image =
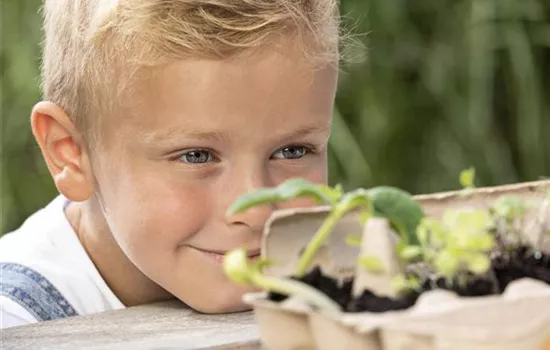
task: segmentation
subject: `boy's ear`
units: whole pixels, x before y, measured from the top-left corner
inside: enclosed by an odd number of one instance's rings
[[[63,109],[53,103],[41,101],[34,106],[31,116],[31,125],[34,136],[38,143],[58,191],[71,201],[85,201],[93,194],[94,188],[90,170],[89,157],[75,127]]]

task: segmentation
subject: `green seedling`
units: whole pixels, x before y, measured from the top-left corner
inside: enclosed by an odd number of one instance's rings
[[[358,264],[365,270],[371,273],[377,274],[382,273],[384,273],[386,270],[383,263],[382,263],[381,259],[376,256],[368,255],[363,255],[358,258]]]
[[[323,293],[308,285],[297,280],[267,276],[262,273],[258,265],[248,263],[247,251],[243,249],[237,249],[225,254],[223,265],[225,274],[235,283],[243,285],[255,286],[267,291],[274,292],[288,296],[292,296],[305,302],[314,307],[329,311],[340,312],[340,306],[335,302]]]
[[[354,234],[346,236],[345,240],[346,244],[347,244],[354,247],[360,247],[362,242],[362,236],[358,234]]]
[[[320,184],[313,184],[301,178],[290,179],[282,183],[277,188],[263,188],[257,189],[239,197],[230,207],[225,216],[231,216],[245,211],[248,209],[261,205],[270,205],[290,200],[301,197],[308,197],[313,199],[317,204],[334,205],[343,195],[341,187],[337,186],[333,188]]]
[[[475,168],[471,167],[462,171],[461,172],[459,176],[459,182],[463,188],[467,189],[471,189],[475,188]]]
[[[459,194],[462,196],[467,196],[471,194],[475,188],[475,168],[471,167],[462,171],[461,172],[459,176],[459,182],[460,184],[463,188],[461,193]]]
[[[331,233],[338,222],[345,214],[360,207],[363,213],[362,217],[368,217],[373,211],[371,200],[364,189],[358,189],[356,190],[345,194],[332,208],[328,216],[309,242],[300,258],[296,272],[296,276],[299,277],[303,276],[308,270],[317,252],[322,246]]]
[[[421,287],[421,282],[420,278],[411,275],[407,276],[404,274],[399,274],[393,278],[391,282],[392,286],[392,289],[401,295],[405,295],[412,291],[418,291]]]
[[[520,198],[513,196],[503,196],[495,201],[489,210],[493,220],[493,228],[497,242],[501,250],[509,250],[521,244],[524,240],[522,234],[524,217],[527,212],[527,207]]]
[[[491,218],[488,212],[483,210],[450,210],[445,213],[442,222],[435,218],[424,218],[417,229],[417,236],[420,242],[420,246],[408,246],[403,248],[400,253],[402,258],[409,261],[419,260],[438,275],[444,277],[449,284],[457,280],[461,284],[467,283],[464,279],[468,272],[478,275],[484,274],[489,271],[491,264],[489,255],[495,245],[495,239],[491,232]]]
[[[419,244],[416,235],[416,229],[422,219],[425,215],[421,207],[408,192],[402,190],[394,187],[385,186],[381,186],[367,190],[367,195],[371,200],[373,204],[375,216],[384,217],[388,219],[392,227],[399,233],[402,244],[411,245]]]
[[[400,233],[402,241],[406,244],[417,243],[415,232],[416,227],[424,215],[420,206],[413,200],[411,195],[399,189],[391,187],[379,187],[367,190],[361,188],[344,194],[340,185],[333,188],[323,185],[315,185],[303,179],[291,179],[284,182],[275,188],[263,188],[243,195],[230,207],[227,213],[228,216],[242,212],[254,206],[272,204],[290,200],[299,197],[311,197],[316,203],[330,206],[329,214],[306,247],[298,263],[296,276],[301,277],[307,272],[316,253],[324,243],[340,219],[347,213],[353,210],[359,209],[361,224],[364,224],[371,216],[382,216],[387,218],[395,229]]]

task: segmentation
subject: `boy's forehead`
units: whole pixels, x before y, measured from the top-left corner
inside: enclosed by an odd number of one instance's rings
[[[256,113],[268,113],[275,118],[281,118],[281,113],[290,114],[296,117],[306,114],[324,114],[333,97],[337,78],[337,68],[329,64],[322,67],[313,67],[304,55],[296,50],[276,48],[271,50],[266,49],[246,56],[239,56],[224,60],[200,59],[190,59],[172,62],[148,71],[136,82],[131,95],[125,99],[131,112],[127,116],[138,118],[137,122],[146,128],[163,126],[162,115],[169,114],[176,118],[185,114],[192,116],[197,123],[205,124],[227,123],[230,114],[235,113],[252,116]]]

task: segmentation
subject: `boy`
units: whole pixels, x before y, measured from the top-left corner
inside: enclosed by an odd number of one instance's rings
[[[261,231],[273,208],[257,208],[231,218],[224,215],[229,205],[240,195],[255,188],[276,185],[292,176],[326,184],[327,145],[337,79],[339,26],[336,0],[46,0],[43,75],[44,100],[34,106],[31,117],[32,130],[60,195],[16,230],[0,239],[2,327],[85,314],[176,298],[202,313],[234,312],[247,309],[240,299],[246,290],[231,283],[224,275],[220,263],[226,251],[246,246],[252,259],[259,254]],[[293,201],[284,206],[311,205],[305,201]]]

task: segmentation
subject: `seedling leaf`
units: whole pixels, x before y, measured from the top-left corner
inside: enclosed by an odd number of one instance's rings
[[[423,254],[422,248],[419,246],[406,246],[399,253],[401,258],[406,261],[412,261],[417,259],[421,257]]]
[[[347,235],[345,239],[346,243],[351,246],[355,246],[357,247],[361,246],[362,240],[362,236],[360,235]]]
[[[270,204],[287,201],[299,197],[303,197],[307,196],[312,198],[319,204],[327,204],[331,203],[331,199],[336,197],[336,192],[331,193],[332,197],[326,196],[327,189],[319,185],[315,185],[301,178],[294,178],[285,181],[275,188],[260,188],[240,196],[230,207],[225,216],[231,216],[245,211],[256,206]]]
[[[418,290],[421,285],[420,279],[414,276],[406,277],[402,274],[400,274],[392,278],[391,282],[391,286],[393,290],[399,294],[404,294],[412,290]]]
[[[456,256],[454,256],[449,250],[444,250],[439,253],[436,257],[434,263],[435,267],[440,274],[449,278],[453,276],[458,270],[459,266],[459,262]]]
[[[475,168],[471,167],[462,171],[461,172],[459,176],[459,180],[460,184],[463,188],[470,189],[475,187],[474,183],[475,177]]]
[[[385,268],[382,262],[378,257],[371,255],[364,255],[359,257],[359,263],[361,267],[368,271],[372,273],[381,273],[385,272]]]
[[[416,229],[424,215],[422,208],[413,198],[409,193],[397,188],[386,186],[381,186],[368,190],[367,192],[373,203],[375,215],[378,216],[386,217],[390,222],[398,231],[402,235],[401,238],[409,244],[418,244],[418,240],[416,236]]]
[[[312,198],[319,204],[327,204],[331,203],[331,199],[323,192],[327,192],[327,188],[320,185],[315,185],[311,183],[304,179],[298,178],[294,178],[286,181],[282,183],[278,186],[277,190],[280,196],[281,200],[288,200],[304,196],[308,196]],[[331,193],[332,196],[335,196],[335,193]]]
[[[251,270],[247,260],[247,254],[246,250],[242,249],[237,249],[227,253],[224,257],[224,262],[223,266],[225,274],[234,282],[240,284],[248,284],[252,283],[250,278]]]
[[[487,272],[491,266],[491,264],[490,260],[488,256],[484,254],[472,254],[467,258],[468,270],[469,270],[475,274],[483,274]]]

